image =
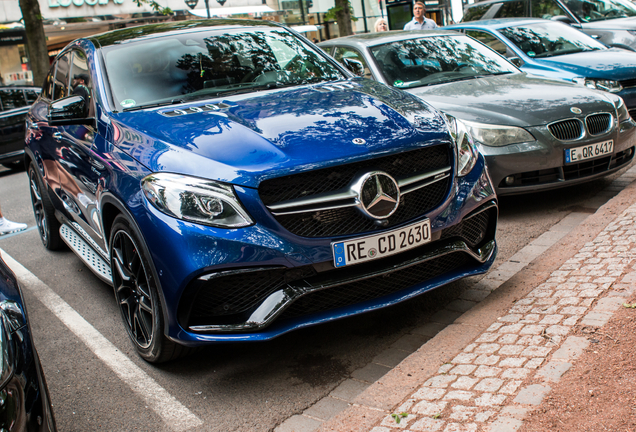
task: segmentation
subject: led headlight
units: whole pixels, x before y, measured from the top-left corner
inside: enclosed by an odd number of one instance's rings
[[[615,93],[622,91],[623,89],[622,85],[617,81],[586,78],[574,78],[573,81],[574,83],[585,86],[589,88],[601,90],[610,92]]]
[[[196,223],[218,227],[231,228],[243,227],[253,224],[253,222],[236,197],[233,188],[229,185],[209,180],[168,173],[156,173],[146,176],[141,183],[142,189],[147,199],[160,211],[176,218]]]
[[[445,116],[449,125],[451,136],[455,144],[457,160],[457,176],[464,176],[468,174],[476,164],[478,152],[475,146],[473,138],[463,122],[450,115],[446,114]]]
[[[486,146],[499,147],[518,143],[531,142],[536,140],[532,134],[522,128],[509,126],[485,124],[473,122],[464,121],[473,138],[478,142]]]

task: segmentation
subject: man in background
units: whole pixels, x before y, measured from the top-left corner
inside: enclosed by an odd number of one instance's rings
[[[437,28],[437,24],[432,20],[425,17],[426,8],[424,3],[420,1],[415,1],[413,8],[413,19],[404,26],[404,30],[426,30],[433,29]]]

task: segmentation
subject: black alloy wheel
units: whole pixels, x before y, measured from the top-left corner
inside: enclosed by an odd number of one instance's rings
[[[150,290],[148,278],[137,246],[134,241],[126,231],[120,229],[113,237],[111,252],[111,258],[113,273],[113,281],[117,299],[123,319],[126,325],[130,336],[139,348],[146,349],[152,344],[154,336],[154,311],[152,294]]]
[[[32,162],[29,167],[28,173],[31,199],[35,218],[41,240],[46,249],[53,250],[57,250],[63,245],[59,232],[60,225],[55,216],[54,208],[40,178],[36,165]]]
[[[150,363],[158,363],[172,360],[190,352],[190,348],[178,344],[167,338],[164,334],[163,306],[158,291],[159,287],[152,265],[148,259],[149,254],[137,231],[125,216],[120,215],[115,218],[112,228],[110,239],[110,255],[113,284],[115,294],[122,318],[129,336],[141,357]]]

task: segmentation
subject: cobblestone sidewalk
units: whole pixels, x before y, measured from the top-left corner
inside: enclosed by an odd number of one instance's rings
[[[572,362],[588,345],[587,339],[568,335],[575,326],[603,326],[636,287],[636,204],[632,204],[597,236],[524,298],[516,302],[506,315],[501,317],[479,336],[448,364],[441,365],[437,374],[426,381],[411,397],[373,428],[371,432],[420,431],[434,431],[447,432],[474,431],[507,432],[517,430],[522,424],[524,416],[532,407],[540,404],[544,396],[551,390],[550,383],[556,381],[572,366]]]

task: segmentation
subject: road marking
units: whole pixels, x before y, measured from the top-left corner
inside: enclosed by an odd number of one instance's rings
[[[13,270],[23,287],[35,294],[39,301],[52,312],[101,360],[153,409],[173,431],[180,432],[202,425],[202,421],[158,384],[131,360],[122,353],[77,312],[49,287],[4,251],[0,248],[0,253],[9,267]]]

